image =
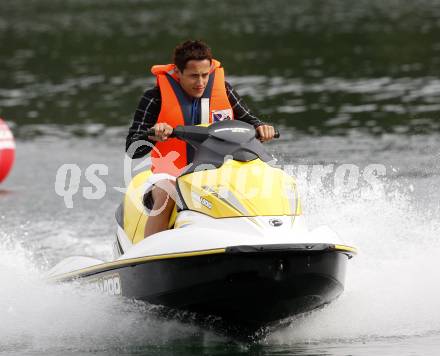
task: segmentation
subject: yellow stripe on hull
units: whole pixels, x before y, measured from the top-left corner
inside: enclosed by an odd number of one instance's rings
[[[222,248],[218,249],[205,250],[189,252],[167,254],[141,257],[137,258],[126,259],[117,261],[104,263],[94,266],[85,268],[53,277],[48,278],[53,281],[57,281],[74,277],[80,277],[81,275],[96,271],[97,272],[103,272],[108,269],[109,270],[122,267],[129,266],[133,264],[140,264],[152,261],[189,257],[225,253],[226,249]]]
[[[340,251],[349,252],[355,254],[357,254],[357,250],[356,248],[344,245],[336,245],[334,246],[335,250]]]
[[[142,257],[127,259],[104,263],[94,266],[81,269],[49,278],[52,281],[60,281],[64,279],[70,279],[80,277],[84,274],[106,272],[104,271],[129,266],[135,264],[140,264],[152,261],[190,257],[225,253],[227,248],[219,248],[217,249],[203,250],[197,251],[177,253],[166,254]],[[356,248],[344,245],[334,245],[333,249],[334,251],[347,252],[351,254],[357,254]]]

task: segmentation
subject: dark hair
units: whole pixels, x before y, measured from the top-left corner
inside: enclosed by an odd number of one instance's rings
[[[212,63],[212,55],[211,50],[204,42],[197,40],[188,40],[178,45],[174,50],[174,63],[182,73],[188,61],[193,60],[203,60],[207,59]]]

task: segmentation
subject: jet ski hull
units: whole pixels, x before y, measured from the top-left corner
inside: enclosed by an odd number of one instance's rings
[[[312,310],[332,301],[343,291],[346,264],[351,255],[349,250],[339,249],[332,245],[322,244],[310,246],[289,244],[285,245],[239,246],[178,256],[157,256],[157,258],[134,261],[93,268],[59,277],[58,280],[68,280],[80,278],[111,294],[120,294],[127,297],[180,310],[184,310],[201,314],[219,316],[225,321],[252,328],[257,328],[296,314]]]

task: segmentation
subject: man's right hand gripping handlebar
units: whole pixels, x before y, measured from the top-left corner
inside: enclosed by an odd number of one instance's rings
[[[148,138],[151,140],[156,141],[162,142],[167,140],[169,138],[173,131],[173,129],[169,124],[165,123],[156,123],[152,128],[147,131]]]
[[[260,140],[261,142],[265,142],[270,141],[270,140],[275,138],[276,139],[280,137],[280,135],[279,131],[272,126],[264,124],[259,126],[256,129],[256,138]]]

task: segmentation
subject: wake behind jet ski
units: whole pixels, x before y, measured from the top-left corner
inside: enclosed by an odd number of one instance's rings
[[[193,163],[177,179],[177,204],[169,222],[170,229],[144,238],[144,227],[149,214],[142,201],[152,172],[146,171],[134,177],[116,214],[117,228],[115,244],[115,260],[108,262],[82,257],[72,257],[61,262],[48,272],[49,279],[59,282],[80,280],[110,294],[120,295],[175,309],[217,316],[229,323],[255,329],[322,306],[337,298],[343,292],[346,266],[348,261],[356,252],[354,248],[342,244],[336,234],[328,228],[323,227],[310,231],[306,227],[295,180],[281,170],[270,165],[272,158],[257,139],[252,126],[240,121],[221,121],[208,126],[180,126],[174,129],[173,136],[191,144],[196,150]]]

